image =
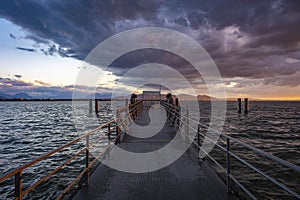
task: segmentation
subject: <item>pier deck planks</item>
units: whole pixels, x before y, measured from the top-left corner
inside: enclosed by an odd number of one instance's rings
[[[73,198],[75,200],[82,200],[89,199],[93,200],[100,199],[141,199],[145,200],[162,199],[192,199],[209,200],[214,199],[218,200],[231,199],[227,194],[225,185],[205,161],[198,161],[197,157],[192,150],[188,150],[180,158],[170,165],[162,169],[153,172],[143,173],[131,173],[121,172],[110,168],[102,164],[100,164],[91,176],[89,187],[82,187]],[[176,129],[171,124],[168,120],[162,130],[154,136],[144,139],[126,135],[123,142],[119,146],[130,151],[137,152],[143,152],[152,151],[165,145],[171,140],[176,133]],[[145,107],[136,120],[136,124],[145,124],[149,123],[148,111]]]

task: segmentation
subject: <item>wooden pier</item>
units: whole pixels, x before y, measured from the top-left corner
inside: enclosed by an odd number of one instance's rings
[[[231,150],[231,146],[239,145],[259,157],[270,160],[295,172],[300,174],[300,167],[248,144],[225,133],[219,133],[222,139],[215,143],[215,147],[223,151],[226,162],[225,167],[216,160],[213,156],[206,152],[207,161],[198,160],[198,150],[205,151],[201,146],[200,138],[210,140],[201,129],[209,129],[209,127],[190,117],[188,110],[182,113],[178,100],[174,105],[171,101],[165,101],[160,99],[152,101],[145,99],[132,101],[124,107],[116,108],[116,120],[111,120],[55,149],[27,163],[0,176],[0,184],[14,177],[14,199],[19,200],[26,198],[29,193],[34,190],[63,168],[77,158],[85,158],[85,167],[62,191],[58,191],[55,199],[60,200],[68,194],[75,200],[96,199],[204,199],[238,199],[234,196],[236,188],[250,198],[256,200],[255,195],[248,189],[252,186],[242,184],[232,172],[231,159],[232,159],[251,169],[285,192],[300,200],[300,193],[287,186],[275,178],[270,176],[248,162]],[[149,152],[162,148],[177,138],[175,137],[179,123],[185,131],[181,132],[185,139],[181,138],[184,143],[188,140],[193,143],[181,157],[169,165],[159,170],[143,173],[130,173],[119,171],[102,164],[96,165],[104,156],[110,155],[108,149],[119,147],[130,152],[140,153]],[[46,175],[35,181],[29,186],[23,188],[23,175],[24,171],[36,164],[82,141],[85,145]],[[133,129],[140,135],[144,132],[139,130],[132,122],[143,125],[150,125],[154,130],[156,125],[163,126],[158,133],[149,137],[135,137],[130,134]],[[165,124],[156,119],[155,123],[150,122],[149,109],[156,109],[155,114],[168,117]],[[91,156],[90,150],[103,140],[107,145],[101,148],[99,153]],[[224,183],[212,168],[211,164],[218,168],[218,172],[226,176]],[[89,112],[92,113],[92,101],[89,101]],[[73,188],[78,188],[75,193],[71,193]],[[131,167],[133,163],[127,162],[127,166]],[[193,136],[188,134],[192,132],[197,134]],[[129,133],[124,135],[124,129]],[[198,129],[191,125],[198,125]],[[157,160],[161,159],[158,153]],[[157,106],[151,107],[154,103]],[[90,136],[94,137],[93,141]]]
[[[118,171],[101,164],[97,168],[90,178],[89,187],[83,187],[74,197],[73,200],[96,199],[204,199],[229,199],[226,190],[226,186],[204,160],[197,160],[197,152],[192,149],[188,149],[180,158],[170,165],[162,169],[156,171],[144,173],[129,173]],[[125,136],[121,144],[118,144],[118,146],[129,151],[141,153],[155,150],[164,146],[175,136],[176,130],[171,121],[167,120],[162,130],[157,134],[148,138],[138,138],[128,135]],[[138,124],[148,124],[150,119],[148,114],[149,108],[143,107],[142,111],[135,121]],[[166,113],[161,111],[162,115]]]

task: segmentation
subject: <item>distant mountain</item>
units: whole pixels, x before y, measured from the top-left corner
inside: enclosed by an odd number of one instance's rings
[[[14,95],[10,95],[2,93],[0,93],[0,99],[18,99],[22,98],[27,99],[32,99],[32,97],[26,93],[22,92],[20,93],[18,93]]]
[[[21,98],[28,99],[32,99],[32,97],[26,93],[22,92],[20,93],[18,93],[13,96],[13,98]]]
[[[197,97],[191,95],[185,94],[181,94],[177,96],[180,99],[178,100],[185,101],[192,101],[196,99],[199,101],[207,101],[216,100],[218,99],[207,95],[197,95]]]
[[[218,99],[207,95],[197,95],[198,102],[199,101],[207,101],[216,100]]]
[[[93,98],[100,99],[110,99],[112,95],[112,93],[97,93],[93,94],[90,94],[86,96],[86,98],[93,99]]]
[[[12,96],[2,93],[0,93],[0,99],[3,99],[12,98]]]
[[[192,101],[196,99],[196,97],[191,95],[185,94],[179,94],[181,95],[177,95],[177,97],[179,100],[180,101]]]
[[[197,97],[193,96],[194,95],[185,94],[181,94],[176,96],[174,94],[173,98],[177,98],[176,97],[181,101],[193,101],[197,99],[199,101],[205,101],[216,100],[218,99],[207,95],[197,95]]]

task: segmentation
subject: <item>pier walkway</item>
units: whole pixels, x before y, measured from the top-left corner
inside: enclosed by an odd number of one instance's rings
[[[190,199],[211,199],[215,200],[222,199],[257,199],[257,193],[251,181],[247,184],[241,182],[232,170],[242,174],[241,168],[232,168],[231,163],[232,158],[243,167],[253,170],[260,177],[264,177],[270,183],[279,187],[274,196],[280,193],[288,199],[300,199],[299,189],[291,188],[284,184],[278,179],[269,175],[240,156],[233,147],[239,146],[256,156],[256,163],[263,162],[267,159],[282,167],[289,169],[293,173],[300,173],[300,167],[244,142],[225,133],[210,129],[221,136],[213,148],[218,148],[225,159],[226,167],[210,154],[206,153],[207,161],[198,160],[198,151],[206,151],[201,147],[202,139],[215,142],[205,134],[210,127],[189,116],[189,110],[182,109],[175,98],[175,105],[162,100],[142,100],[129,104],[125,103],[125,107],[117,107],[115,119],[107,122],[79,136],[57,148],[0,176],[0,189],[11,193],[0,199],[16,199],[14,200],[31,199],[30,193],[34,190],[40,193],[40,199],[46,198],[43,193],[38,187],[44,187],[52,176],[76,159],[80,158],[85,161],[85,167],[63,190],[57,191],[56,200],[65,198],[77,200],[96,199]],[[28,184],[28,175],[24,171],[41,162],[47,162],[47,158],[66,150],[75,144],[78,150],[70,155],[71,157],[56,166],[53,170]],[[187,142],[192,142],[191,147],[187,149],[181,157],[165,167],[155,171],[149,170],[154,166],[168,160],[169,156],[161,153],[167,144],[170,148],[167,153],[177,152]],[[125,169],[126,172],[115,170],[98,161],[104,158],[103,162],[117,161],[122,164],[118,169]],[[223,182],[212,168],[210,164],[217,168],[219,175],[225,175],[227,181]],[[121,155],[117,150],[122,149],[128,151],[134,158]],[[126,173],[129,171],[136,172],[133,167],[142,167],[140,171],[152,171],[143,173]],[[89,151],[94,148],[101,151],[93,154]],[[145,156],[155,152],[151,159]],[[13,184],[14,192],[8,186]],[[89,99],[90,113],[92,104]],[[145,158],[143,162],[139,161],[141,157]],[[179,134],[176,127],[181,127]],[[174,141],[179,146],[173,146]],[[133,162],[137,155],[139,159]],[[105,147],[96,145],[105,144]],[[96,99],[94,105],[98,105]],[[99,108],[95,108],[96,113]],[[267,191],[267,187],[262,189]],[[126,130],[127,134],[123,135]]]
[[[92,174],[90,178],[89,186],[81,188],[74,197],[73,200],[96,199],[141,199],[145,200],[150,199],[222,199],[228,199],[225,185],[207,163],[197,159],[197,154],[193,149],[189,149],[177,160],[170,165],[162,169],[156,171],[144,173],[130,173],[118,171],[108,167],[101,163]],[[168,143],[176,135],[176,130],[168,119],[167,122],[158,134],[148,138],[139,138],[131,136],[127,134],[118,146],[132,152],[149,152],[162,147]],[[135,121],[136,124],[145,125],[150,123],[149,112],[149,108],[144,107]],[[156,115],[165,115],[162,109],[159,108],[154,111]],[[151,126],[160,125],[156,122],[152,122]]]

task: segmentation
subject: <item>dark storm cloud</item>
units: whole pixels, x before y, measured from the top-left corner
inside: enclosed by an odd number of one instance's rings
[[[33,1],[26,0],[20,1],[2,0],[0,4],[0,15],[27,30],[28,34],[27,38],[31,39],[39,43],[48,44],[48,48],[41,49],[46,55],[59,55],[63,57],[73,57],[83,60],[86,56],[97,44],[113,34],[136,27],[153,26],[171,28],[187,34],[203,45],[214,59],[224,77],[234,77],[257,78],[265,79],[288,74],[298,74],[299,70],[300,50],[300,1],[296,0],[286,1],[275,0],[256,1],[218,0],[214,1],[206,0],[136,1],[132,0],[122,1],[104,1],[88,0],[66,1],[53,0]],[[193,77],[193,71],[186,65],[180,65],[176,68],[181,69],[185,76]],[[116,74],[120,73],[130,65],[114,65],[117,67]],[[267,84],[279,83],[273,79],[263,82]],[[167,62],[176,65],[173,61],[177,59],[169,57]],[[285,84],[294,85],[290,81],[286,80]],[[138,53],[141,58],[146,57]],[[293,62],[288,61],[294,58]],[[149,60],[148,56],[145,60]],[[159,58],[155,60],[163,60]]]
[[[169,66],[175,69],[181,74],[182,74],[187,78],[192,78],[199,77],[199,74],[197,70],[187,61],[183,58],[170,52],[154,49],[142,49],[144,50],[140,50],[132,51],[128,53],[121,56],[117,59],[110,65],[108,69],[113,68],[111,69],[115,74],[120,75],[122,75],[131,68],[134,67],[144,64],[151,63],[158,63]],[[154,78],[156,77],[151,77]]]
[[[35,50],[31,48],[30,48],[16,47],[16,49],[24,51],[33,52],[35,52]]]

